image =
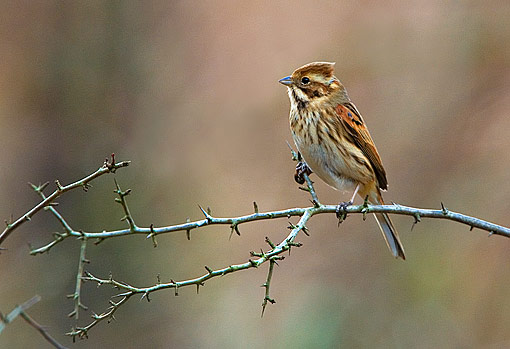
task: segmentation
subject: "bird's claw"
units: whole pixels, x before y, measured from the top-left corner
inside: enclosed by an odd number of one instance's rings
[[[347,207],[353,204],[353,202],[351,201],[349,201],[345,202],[340,202],[336,208],[336,217],[337,217],[339,221],[338,224],[342,223],[345,219],[347,216]]]
[[[296,166],[296,171],[294,177],[295,181],[299,184],[303,184],[305,181],[304,174],[309,175],[313,173],[309,166],[303,161],[299,161],[297,165]]]

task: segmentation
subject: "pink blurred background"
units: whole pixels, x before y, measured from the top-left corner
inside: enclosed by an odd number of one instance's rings
[[[384,162],[390,185],[386,200],[419,207],[440,207],[441,200],[451,209],[509,226],[510,166],[510,3],[506,1],[418,1],[376,3],[368,1],[254,1],[51,2],[3,2],[0,6],[0,197],[0,218],[18,217],[39,201],[26,184],[58,180],[66,184],[95,170],[112,151],[119,160],[132,160],[132,165],[114,175],[124,188],[131,188],[130,208],[138,225],[169,225],[203,217],[196,205],[210,206],[214,216],[233,216],[251,213],[253,200],[264,211],[309,205],[309,198],[293,181],[294,165],[285,141],[291,139],[288,124],[289,103],[285,89],[276,81],[306,63],[318,60],[336,61],[336,72],[364,116]],[[76,323],[67,317],[74,304],[64,296],[73,292],[80,244],[71,238],[42,256],[30,257],[26,243],[45,245],[60,228],[51,214],[42,212],[7,239],[0,257],[0,310],[4,313],[38,293],[43,300],[27,311],[62,343],[77,348],[102,347],[191,347],[214,348],[269,347],[510,347],[510,306],[507,295],[510,284],[510,241],[446,221],[424,220],[411,231],[412,218],[394,217],[409,259],[404,262],[392,259],[374,221],[354,214],[338,228],[334,215],[316,216],[309,222],[311,237],[298,236],[304,244],[276,267],[270,294],[277,301],[260,317],[267,266],[209,281],[197,296],[194,288],[155,293],[150,303],[131,300],[116,313],[117,322],[99,324],[86,340],[73,344],[64,334]],[[137,286],[150,286],[160,273],[162,281],[187,279],[203,274],[205,264],[215,269],[248,260],[250,251],[266,247],[264,236],[280,242],[288,232],[286,219],[241,225],[241,235],[229,239],[229,227],[214,227],[193,231],[189,242],[183,232],[160,236],[158,249],[142,236],[109,240],[88,249],[86,269],[101,277],[112,276]],[[58,209],[74,228],[90,231],[123,228],[121,208],[113,201],[113,175],[99,178],[88,193],[77,191],[62,196]],[[0,347],[12,348],[50,347],[40,335],[18,318],[0,336]],[[103,312],[114,290],[85,283],[82,300],[93,312]],[[317,182],[316,187],[322,203],[335,204],[348,198]],[[91,312],[82,312],[78,325],[88,324]]]

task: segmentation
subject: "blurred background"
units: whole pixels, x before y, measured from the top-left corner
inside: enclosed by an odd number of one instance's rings
[[[276,82],[303,64],[319,60],[336,61],[336,72],[366,120],[386,168],[390,185],[385,200],[418,207],[439,208],[441,200],[448,208],[510,227],[510,34],[508,1],[415,1],[376,3],[369,1],[256,1],[206,1],[4,2],[0,3],[0,218],[19,217],[40,200],[26,183],[60,180],[64,185],[93,172],[112,151],[119,160],[132,160],[132,166],[96,180],[88,193],[77,190],[59,198],[59,210],[74,228],[89,231],[124,228],[121,207],[114,203],[114,175],[123,188],[131,188],[130,207],[137,224],[163,226],[203,217],[196,205],[210,206],[214,216],[234,216],[252,213],[254,200],[262,211],[309,206],[309,198],[293,181],[294,165],[285,141],[291,141],[288,123],[289,102],[285,88]],[[5,314],[37,293],[43,300],[27,311],[61,342],[75,348],[104,347],[198,348],[303,347],[510,347],[510,304],[507,297],[510,284],[510,240],[446,221],[424,220],[411,231],[413,218],[394,216],[409,260],[403,262],[392,258],[373,219],[354,215],[338,227],[334,215],[318,215],[309,222],[310,238],[300,234],[298,241],[305,243],[275,269],[270,295],[277,301],[260,317],[267,266],[209,281],[197,296],[195,287],[181,289],[177,298],[172,290],[152,294],[150,303],[132,299],[116,313],[116,322],[100,324],[90,332],[90,338],[73,344],[64,334],[77,324],[67,317],[74,304],[65,297],[74,291],[80,243],[70,238],[44,255],[30,257],[28,245],[41,246],[61,227],[51,214],[43,211],[10,236],[0,257],[0,310]],[[101,277],[112,276],[136,286],[151,286],[159,273],[162,281],[181,280],[204,274],[204,264],[216,269],[248,260],[250,251],[266,247],[264,236],[280,242],[288,232],[286,219],[241,225],[241,235],[230,238],[228,226],[193,230],[189,242],[183,232],[159,236],[157,249],[144,236],[124,237],[88,247],[86,269]],[[46,348],[50,344],[19,318],[0,335],[1,348]],[[104,311],[114,290],[85,283],[81,297],[91,311],[81,313],[78,325],[88,324],[91,313]],[[318,181],[316,187],[322,203],[334,204],[349,199]]]

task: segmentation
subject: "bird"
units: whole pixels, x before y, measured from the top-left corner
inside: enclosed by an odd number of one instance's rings
[[[358,109],[351,100],[345,87],[334,74],[335,63],[327,62],[313,62],[296,69],[292,74],[279,80],[280,83],[287,87],[291,106],[289,118],[291,133],[299,155],[303,159],[296,168],[295,181],[304,182],[303,174],[313,172],[327,184],[337,190],[354,192],[350,201],[341,203],[337,206],[337,215],[354,202],[356,194],[373,205],[383,205],[384,201],[381,192],[387,189],[388,184],[385,170],[382,161],[366,125]],[[404,249],[397,231],[387,213],[374,213],[375,217],[387,245],[394,257],[405,259]]]

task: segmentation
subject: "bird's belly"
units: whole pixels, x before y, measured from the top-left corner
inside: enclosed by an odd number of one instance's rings
[[[305,161],[315,174],[326,183],[337,190],[346,191],[353,191],[357,183],[351,176],[352,169],[348,166],[341,155],[332,152],[323,146],[318,144],[307,144],[298,139],[294,138],[297,147]]]

